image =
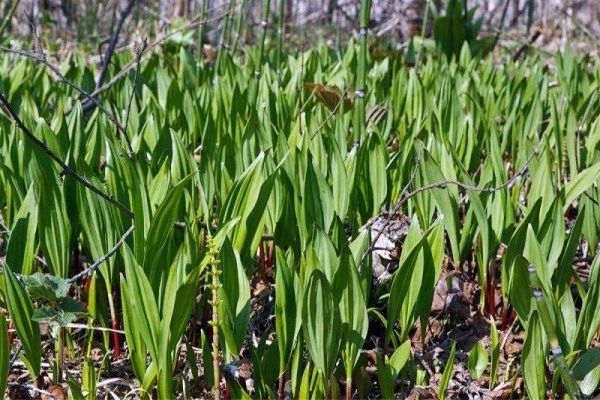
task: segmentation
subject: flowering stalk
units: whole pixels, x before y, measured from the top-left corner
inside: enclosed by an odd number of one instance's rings
[[[212,327],[213,334],[212,347],[212,351],[214,376],[213,393],[214,399],[219,400],[220,398],[220,383],[221,379],[220,374],[220,363],[219,340],[219,331],[218,327],[219,323],[219,306],[220,302],[219,297],[219,291],[222,286],[219,279],[220,271],[218,266],[219,262],[217,255],[218,255],[218,248],[212,237],[209,233],[208,238],[208,249],[210,260],[210,283],[209,287],[212,293],[212,298],[210,302],[212,309],[212,319],[210,323]]]

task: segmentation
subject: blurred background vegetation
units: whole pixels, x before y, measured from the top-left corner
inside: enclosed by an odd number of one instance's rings
[[[31,40],[31,20],[49,35],[40,35],[51,43],[44,43],[48,50],[69,48],[69,44],[88,45],[95,49],[107,44],[123,10],[131,5],[131,20],[123,26],[122,43],[132,43],[135,37],[152,37],[200,16],[203,5],[209,22],[204,32],[208,43],[217,44],[223,13],[232,12],[242,28],[233,30],[242,35],[245,43],[257,41],[262,2],[253,0],[0,0],[0,41],[20,39]],[[579,53],[597,55],[600,38],[600,0],[457,0],[463,10],[474,10],[473,20],[479,22],[481,35],[498,37],[498,48],[527,45],[550,51],[560,51],[568,44]],[[283,8],[287,42],[290,46],[303,46],[324,38],[335,44],[335,40],[344,40],[358,28],[359,2],[348,0],[273,0],[271,6],[273,16],[268,29],[278,30],[279,11]],[[435,13],[444,13],[445,2],[438,0],[374,0],[370,26],[376,36],[398,48],[407,47],[410,38],[417,35],[433,36]],[[197,45],[197,41],[190,41],[191,46]]]

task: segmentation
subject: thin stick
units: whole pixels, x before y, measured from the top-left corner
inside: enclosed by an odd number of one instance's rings
[[[83,271],[68,279],[68,283],[72,284],[86,277],[91,276],[93,272],[97,269],[113,255],[117,252],[120,247],[124,244],[126,240],[131,234],[134,230],[134,225],[132,225],[115,244],[106,254],[101,257],[93,264],[87,269]]]
[[[477,187],[453,180],[446,180],[426,185],[417,189],[412,192],[404,194],[407,189],[404,189],[400,199],[395,205],[381,228],[379,233],[369,246],[366,252],[364,253],[361,261],[364,261],[368,255],[373,251],[375,244],[387,227],[391,221],[393,216],[397,214],[401,207],[409,200],[418,194],[429,190],[445,188],[450,185],[453,185],[463,189],[477,192],[492,193],[499,191],[505,188],[511,188],[520,177],[524,175],[533,159],[539,154],[544,138],[542,138],[532,154],[527,160],[526,162],[512,178],[497,187],[489,188],[483,188]]]
[[[137,0],[129,0],[126,6],[121,13],[115,29],[113,32],[109,45],[104,55],[103,64],[94,89],[98,89],[102,84],[105,78],[113,54],[125,21],[131,12]],[[90,111],[96,104],[87,102],[83,104],[83,111],[86,112]]]
[[[129,123],[131,106],[134,98],[139,74],[141,65],[141,56],[143,52],[147,45],[147,39],[143,39],[142,43],[140,48],[136,49],[136,63],[137,65],[134,77],[133,87],[132,92],[129,98],[126,114],[125,124],[124,126],[125,130],[124,134],[128,143],[129,148],[132,154],[133,150],[130,144],[129,138],[128,138],[127,134]]]
[[[510,189],[516,182],[527,170],[533,158],[537,156],[544,141],[543,139],[542,139],[532,154],[518,172],[510,179],[497,187],[487,188],[481,188],[453,180],[446,180],[426,185],[408,194],[405,198],[401,200],[401,204],[404,204],[409,199],[422,192],[439,188],[444,188],[449,185],[453,185],[466,190],[487,193],[493,193],[506,188]]]
[[[144,56],[148,53],[149,50],[160,45],[174,35],[178,33],[195,27],[199,25],[217,21],[229,14],[229,12],[224,12],[217,16],[209,19],[203,20],[198,17],[184,25],[168,33],[163,35],[147,46]],[[114,75],[112,79],[97,89],[96,89],[88,96],[96,98],[100,94],[108,90],[124,77],[136,64],[135,59],[127,64],[124,68]],[[73,110],[70,110],[65,113],[68,114]]]
[[[96,327],[88,325],[72,323],[65,325],[66,328],[82,329],[87,330],[116,333],[124,335],[126,333],[125,332],[121,330],[117,330],[109,328],[101,327]]]
[[[94,97],[68,79],[64,75],[60,73],[59,69],[48,61],[45,56],[40,56],[30,52],[20,49],[14,49],[3,46],[0,46],[0,51],[2,51],[33,60],[42,64],[53,72],[58,78],[62,82],[82,95],[87,100],[91,101],[99,108],[102,113],[106,115],[111,122],[114,123],[117,128],[121,133],[124,132],[124,128],[119,122],[113,114],[100,104],[100,102]],[[70,111],[65,114],[68,114]]]
[[[28,138],[46,154],[62,168],[61,175],[68,175],[110,203],[124,211],[128,216],[133,217],[133,212],[128,208],[112,196],[103,191],[90,182],[88,179],[80,175],[68,166],[53,152],[48,148],[46,144],[36,137],[24,124],[17,113],[4,95],[0,92],[0,103],[2,103],[6,109],[8,113],[13,119],[18,127],[23,131]]]

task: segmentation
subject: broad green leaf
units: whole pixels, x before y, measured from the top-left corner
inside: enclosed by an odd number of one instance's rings
[[[36,170],[36,178],[34,186],[38,208],[44,212],[38,212],[38,232],[40,239],[40,245],[50,272],[55,275],[66,278],[69,272],[71,253],[72,230],[69,211],[74,214],[75,210],[67,209],[67,196],[64,184],[59,178],[51,159],[40,150],[36,148],[34,155]],[[54,135],[50,131],[47,135]]]
[[[394,398],[395,389],[395,384],[399,374],[410,358],[411,354],[411,345],[410,340],[405,340],[394,352],[391,357],[383,356],[379,353],[377,353],[377,372],[382,393],[383,398]]]
[[[574,177],[569,182],[566,186],[564,208],[567,209],[575,199],[588,190],[592,185],[596,184],[600,176],[600,164],[596,164],[580,172]]]
[[[444,189],[433,189],[432,193],[439,210],[443,215],[444,221],[451,245],[453,260],[458,261],[460,256],[459,251],[459,240],[458,199],[451,189],[448,188]],[[427,183],[433,184],[448,180],[438,165],[433,160],[428,157],[426,164]]]
[[[471,377],[475,379],[479,379],[487,367],[488,363],[488,355],[487,351],[483,345],[478,341],[473,347],[469,353],[468,360],[468,366]]]
[[[277,247],[276,256],[275,297],[275,319],[277,342],[279,349],[280,359],[279,372],[280,375],[284,373],[291,359],[292,354],[301,325],[299,319],[299,314],[297,299],[300,292],[299,284],[297,275],[292,265],[289,265],[282,250]]]
[[[545,358],[544,343],[542,329],[537,312],[532,313],[528,323],[527,334],[524,345],[521,358],[522,360],[521,367],[527,393],[531,399],[540,399],[546,397],[545,390]]]
[[[250,285],[243,265],[239,253],[233,249],[232,245],[227,239],[221,249],[219,258],[221,273],[220,279],[222,287],[219,291],[219,314],[221,331],[225,339],[226,361],[239,355],[243,341],[247,334],[247,330],[250,314]]]
[[[131,309],[130,314],[135,322],[134,326],[138,327],[144,342],[150,353],[152,358],[155,362],[159,363],[160,335],[159,337],[160,325],[160,316],[154,293],[144,271],[134,260],[133,256],[129,255],[123,257],[128,257],[133,261],[125,264],[125,276],[121,278],[121,282],[125,279],[126,286],[129,290],[128,298]],[[131,252],[125,244],[122,251],[125,253]]]
[[[6,263],[14,268],[16,272],[24,275],[28,275],[32,273],[34,269],[34,262],[36,246],[36,236],[38,221],[38,206],[36,203],[35,194],[32,185],[27,193],[16,216],[8,242],[6,252]]]
[[[583,380],[586,376],[590,372],[600,366],[600,349],[591,349],[582,354],[582,355],[576,362],[573,366],[572,370],[573,376],[576,380]]]
[[[355,366],[366,338],[369,323],[367,313],[366,302],[363,296],[357,272],[353,260],[351,252],[346,246],[339,258],[339,266],[334,277],[333,288],[333,295],[339,305],[341,322],[343,324],[342,333],[342,358],[346,371],[346,377],[351,380],[353,372]]]
[[[328,231],[332,222],[334,209],[333,204],[333,196],[330,188],[319,169],[315,168],[313,160],[309,157],[307,162],[306,175],[304,181],[305,185],[303,191],[303,215],[304,219],[303,223],[307,224],[307,229],[310,233],[313,224],[322,229]]]
[[[146,371],[147,347],[142,337],[142,332],[138,329],[136,329],[136,323],[133,314],[134,310],[129,299],[129,288],[126,281],[122,278],[120,283],[121,293],[121,297],[123,312],[123,322],[126,340],[129,350],[130,362],[134,373],[139,382],[143,382]]]
[[[41,363],[41,341],[39,324],[33,320],[34,308],[27,292],[23,286],[19,281],[9,266],[5,264],[4,269],[3,292],[9,313],[23,347],[23,359],[29,370],[33,378],[37,377],[40,373]]]
[[[342,330],[339,322],[339,310],[334,298],[331,287],[324,274],[318,270],[314,270],[308,280],[304,294],[302,314],[303,330],[306,343],[310,356],[319,372],[325,377],[329,377],[332,372],[338,357]]]

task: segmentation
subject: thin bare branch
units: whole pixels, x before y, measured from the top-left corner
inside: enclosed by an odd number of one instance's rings
[[[478,192],[491,193],[497,192],[506,188],[510,189],[520,177],[524,175],[533,159],[538,155],[544,142],[544,138],[542,138],[536,147],[533,153],[514,176],[502,184],[498,186],[490,188],[483,188],[470,185],[453,180],[446,180],[429,184],[421,187],[409,193],[405,193],[409,185],[408,184],[403,191],[400,198],[389,213],[375,240],[372,240],[366,252],[363,254],[362,261],[374,250],[375,244],[392,220],[392,219],[399,211],[403,205],[407,203],[410,199],[421,193],[435,189],[442,189],[448,186],[453,185],[466,190]],[[409,182],[410,185],[416,173],[413,172],[413,177]]]
[[[376,250],[375,245],[383,234],[385,230],[391,221],[392,217],[399,211],[399,207],[394,213],[390,215],[376,236],[371,242],[370,247],[363,257],[363,261],[365,256],[371,252],[371,251]],[[409,180],[403,188],[400,195],[403,196],[407,193],[408,189],[413,183],[418,171],[419,158],[417,156],[415,159],[415,167],[413,171]]]
[[[72,277],[68,279],[68,282],[72,284],[86,277],[90,276],[105,262],[113,255],[114,255],[132,233],[134,230],[134,225],[132,225],[115,244],[108,252],[97,260],[88,268]]]
[[[143,59],[150,50],[162,44],[162,43],[178,33],[194,28],[201,24],[217,21],[223,18],[229,14],[229,12],[224,12],[217,16],[203,20],[198,17],[194,18],[194,19],[178,28],[173,30],[168,33],[161,36],[147,46],[141,57]],[[132,60],[117,73],[113,77],[112,79],[100,87],[94,90],[89,96],[95,98],[100,94],[107,91],[124,77],[125,77],[128,72],[137,65],[137,60]],[[66,112],[69,114],[71,110]]]
[[[27,138],[28,138],[56,163],[62,168],[61,175],[66,175],[70,176],[90,190],[120,209],[130,216],[133,217],[133,212],[120,202],[110,195],[98,188],[85,177],[79,174],[72,169],[51,150],[49,149],[47,145],[34,135],[24,124],[17,113],[4,95],[5,94],[0,93],[0,101],[4,106],[6,110],[15,122],[18,127],[22,130]]]
[[[436,189],[445,188],[450,185],[453,185],[463,189],[477,192],[492,193],[499,191],[506,188],[510,189],[521,176],[525,174],[531,162],[539,153],[544,140],[542,139],[532,154],[527,160],[525,164],[520,168],[518,172],[514,174],[512,178],[498,186],[490,188],[481,188],[453,180],[446,180],[429,184],[417,189],[410,193],[400,200],[400,206],[406,203],[411,198],[418,194],[429,190]]]
[[[120,16],[112,35],[107,49],[104,55],[102,68],[98,77],[95,88],[97,90],[103,83],[107,73],[109,65],[125,21],[131,12],[137,0],[129,0],[124,9],[121,11]],[[87,112],[94,108],[96,104],[88,101],[83,104],[83,111]]]
[[[125,133],[126,139],[129,143],[129,138],[127,134],[129,125],[130,113],[132,103],[135,96],[138,77],[140,73],[141,63],[141,57],[147,45],[147,39],[144,39],[141,44],[139,48],[136,48],[136,62],[137,66],[136,69],[133,83],[133,87],[128,103],[126,113],[125,124],[124,129],[125,127]],[[131,144],[129,146],[131,153],[132,151]]]
[[[76,91],[86,99],[93,102],[100,110],[117,128],[122,134],[125,130],[124,128],[112,113],[103,106],[101,104],[96,98],[92,96],[63,75],[56,66],[47,61],[45,55],[41,56],[21,49],[16,49],[0,46],[0,51],[10,53],[22,57],[28,58],[42,64],[53,72],[57,76],[59,80],[63,82],[68,86]]]

